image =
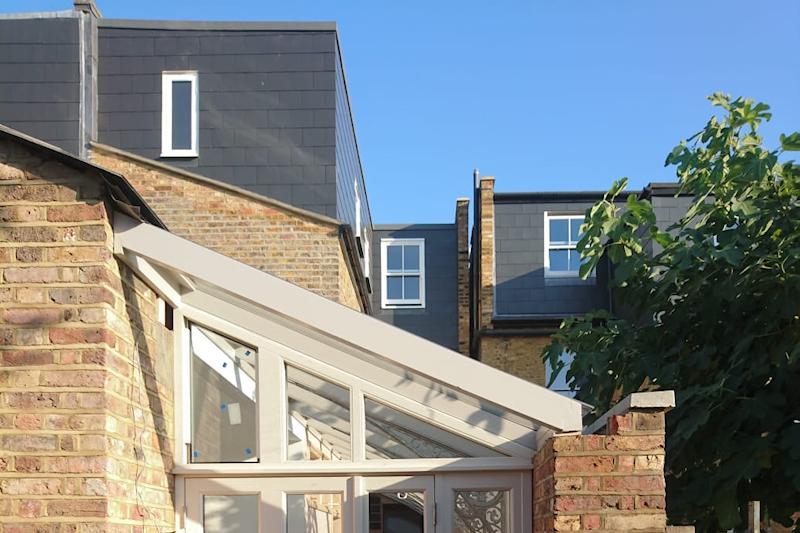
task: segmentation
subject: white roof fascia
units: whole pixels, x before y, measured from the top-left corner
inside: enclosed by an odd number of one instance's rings
[[[115,218],[115,241],[119,247],[129,250],[150,260],[220,287],[237,296],[346,342],[456,389],[497,404],[559,432],[581,430],[581,404],[542,387],[493,368],[328,299],[151,225],[118,214]]]

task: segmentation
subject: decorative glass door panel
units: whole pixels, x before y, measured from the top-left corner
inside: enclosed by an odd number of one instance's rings
[[[436,493],[439,521],[437,531],[451,533],[512,533],[530,531],[530,504],[531,496],[530,492],[531,482],[530,473],[481,472],[472,474],[448,474],[437,476]]]
[[[454,490],[454,503],[453,507],[454,533],[502,533],[510,531],[510,490],[467,490]]]
[[[430,476],[417,476],[413,477],[364,477],[364,484],[367,494],[367,515],[362,522],[367,525],[362,530],[371,533],[433,533],[435,529],[434,478]]]

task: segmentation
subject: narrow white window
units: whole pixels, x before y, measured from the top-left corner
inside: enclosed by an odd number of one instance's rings
[[[361,200],[359,192],[358,182],[358,178],[354,178],[354,183],[355,207],[355,229],[354,233],[357,237],[361,235]]]
[[[425,260],[424,239],[381,239],[381,268],[382,308],[425,308]]]
[[[546,277],[578,277],[581,264],[580,254],[577,250],[577,244],[581,237],[580,227],[584,222],[584,215],[552,215],[545,212],[545,222],[544,235],[545,245],[544,264]],[[595,276],[594,270],[589,276]]]
[[[364,253],[364,259],[363,263],[364,269],[364,276],[369,280],[371,277],[370,264],[371,266],[371,256],[370,243],[367,237],[366,230],[363,231]]]
[[[162,77],[162,157],[196,157],[198,153],[198,77],[197,72],[163,72]]]

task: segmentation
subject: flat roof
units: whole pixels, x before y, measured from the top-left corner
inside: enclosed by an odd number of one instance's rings
[[[412,223],[408,224],[373,224],[373,231],[408,231],[425,230],[429,231],[434,230],[450,230],[454,229],[456,225],[453,223],[427,223],[417,224]]]
[[[104,28],[141,29],[216,31],[329,31],[335,32],[337,28],[336,23],[331,21],[220,21],[164,20],[126,19],[115,19],[99,18],[98,26]]]

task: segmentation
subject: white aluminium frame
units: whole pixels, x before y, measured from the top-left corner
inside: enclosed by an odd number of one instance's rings
[[[579,278],[579,271],[553,271],[550,269],[549,250],[576,250],[577,241],[571,241],[569,226],[569,221],[578,219],[585,221],[585,214],[572,213],[562,214],[564,213],[555,214],[545,211],[544,214],[544,250],[543,254],[544,274],[545,278]],[[566,244],[562,244],[552,245],[550,241],[550,231],[549,229],[551,220],[568,220],[568,240]],[[589,275],[590,278],[594,278],[596,274],[594,268]]]
[[[444,526],[454,489],[511,489],[514,508],[513,531],[530,531],[531,456],[553,432],[578,431],[581,427],[581,405],[548,390],[506,374],[217,253],[158,228],[116,212],[114,219],[114,253],[174,307],[175,392],[176,406],[191,406],[189,324],[194,323],[258,349],[257,408],[259,414],[258,463],[190,463],[186,444],[191,439],[190,410],[175,408],[175,427],[176,523],[185,528],[188,504],[197,506],[197,487],[229,493],[272,490],[311,492],[334,477],[346,480],[355,532],[359,533],[369,487],[379,483],[373,477],[406,476],[415,486],[433,476],[440,522],[435,533],[450,533]],[[351,461],[288,461],[286,431],[288,415],[285,368],[288,363],[350,389]],[[502,452],[505,456],[422,459],[366,459],[368,429],[363,401],[368,395],[408,416],[417,417],[441,430]],[[407,378],[397,372],[404,369],[414,375]],[[188,515],[197,516],[196,506]]]
[[[381,305],[383,309],[395,309],[410,308],[414,309],[425,308],[425,238],[381,238]],[[417,246],[419,249],[419,256],[420,266],[418,271],[406,271],[394,273],[389,273],[387,267],[387,253],[389,245]],[[390,299],[387,295],[387,278],[391,276],[402,276],[407,274],[419,275],[419,283],[420,297],[417,299]]]
[[[161,157],[198,157],[199,104],[198,71],[163,71],[162,76],[162,140]],[[172,144],[172,118],[173,84],[177,81],[189,81],[191,85],[191,147],[187,149],[173,149]]]

